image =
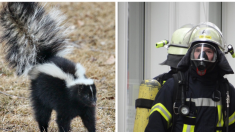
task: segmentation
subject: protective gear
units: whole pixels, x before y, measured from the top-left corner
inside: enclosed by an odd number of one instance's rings
[[[192,48],[191,57],[190,55],[191,60],[195,66],[197,70],[197,73],[202,76],[206,74],[207,69],[212,70],[213,67],[211,66],[215,65],[215,63],[217,59],[217,53],[215,47],[212,46],[212,45],[205,43],[197,43],[199,44],[195,44]]]
[[[143,80],[140,85],[139,90],[139,95],[137,100],[136,101],[136,114],[135,119],[134,128],[133,132],[143,132],[146,126],[147,126],[148,120],[149,115],[151,107],[155,97],[159,90],[161,86],[158,81],[154,80]]]
[[[202,23],[198,25],[197,25],[190,30],[185,36],[183,40],[183,43],[188,43],[190,47],[191,46],[196,43],[205,42],[210,43],[214,43],[212,44],[218,45],[222,52],[225,52],[226,43],[225,39],[224,39],[222,34],[218,27],[212,23],[208,22],[204,22],[206,23]]]
[[[212,63],[216,61],[217,59],[217,55],[215,47],[212,46],[212,45],[205,43],[199,43],[195,45],[192,48],[191,56],[191,60],[203,61],[212,62]]]
[[[169,46],[172,46],[173,48],[168,47],[170,48],[168,48],[168,52],[169,54],[180,55],[185,55],[187,51],[187,50],[184,49],[189,47],[190,46],[186,43],[184,43],[182,42],[185,36],[188,32],[188,30],[189,32],[191,28],[192,30],[193,25],[191,24],[187,24],[183,26],[178,29],[173,33],[170,44]],[[175,48],[177,49],[174,49]]]
[[[181,42],[183,41],[185,34],[194,26],[191,24],[186,24],[175,31],[172,36],[170,44],[167,45],[168,51],[167,61],[166,59],[164,62],[160,63],[160,65],[167,65],[171,67],[176,68],[178,63],[187,52],[189,45],[186,43]]]
[[[186,54],[179,63],[177,67],[179,69],[177,70],[185,71],[191,64],[192,62],[193,67],[191,67],[197,69],[193,61],[189,61],[191,60],[190,55],[193,49],[192,47],[196,44],[199,43],[206,43],[212,45],[214,48],[215,46],[216,51],[217,61],[212,65],[216,65],[216,63],[219,67],[219,71],[221,75],[222,76],[226,74],[232,74],[234,73],[227,60],[224,55],[225,51],[226,41],[225,41],[221,32],[217,26],[212,23],[208,22],[204,22],[192,28],[185,36],[183,40],[183,43],[189,43],[190,47],[187,53]],[[213,69],[213,66],[211,66],[211,68],[206,70],[207,73]],[[205,73],[201,73],[202,76]]]
[[[230,45],[232,44],[228,45],[228,52],[233,56],[231,57],[235,58],[235,55],[234,50],[232,45]]]
[[[169,41],[167,40],[163,40],[161,41],[156,43],[156,48],[160,48],[163,47],[169,43]]]

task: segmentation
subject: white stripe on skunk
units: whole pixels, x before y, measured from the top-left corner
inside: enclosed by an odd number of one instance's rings
[[[61,79],[65,81],[68,88],[75,85],[79,84],[90,85],[94,84],[93,80],[85,77],[85,70],[83,66],[78,63],[76,69],[76,73],[75,73],[78,78],[76,80],[71,74],[67,73],[66,73],[56,65],[53,63],[45,63],[36,66],[29,71],[29,76],[31,80],[33,80],[37,78],[40,73],[43,73],[53,77]]]
[[[75,75],[79,78],[85,78],[84,74],[85,76],[85,68],[79,63],[77,63],[76,66],[76,71]]]

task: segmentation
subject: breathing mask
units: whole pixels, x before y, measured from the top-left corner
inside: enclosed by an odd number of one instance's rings
[[[209,71],[213,69],[213,65],[214,66],[217,59],[217,55],[216,48],[210,44],[204,43],[197,43],[192,47],[192,51],[190,57],[191,60],[196,68],[197,74],[201,76],[205,75],[207,71]]]

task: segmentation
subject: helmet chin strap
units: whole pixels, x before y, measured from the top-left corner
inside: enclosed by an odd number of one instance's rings
[[[198,75],[202,76],[206,74],[206,68],[205,70],[201,70],[201,72],[198,68],[198,66],[196,70]]]

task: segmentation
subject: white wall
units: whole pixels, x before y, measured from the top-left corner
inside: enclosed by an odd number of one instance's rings
[[[235,31],[235,16],[234,18],[235,10],[235,3],[233,2],[223,2],[222,5],[222,32],[227,42],[227,44],[232,44],[235,49],[235,41],[234,37]],[[229,61],[230,65],[233,69],[235,72],[235,58],[232,58],[230,54],[226,55],[227,60]],[[233,84],[234,87],[235,85],[235,76],[234,74],[232,75],[225,76],[228,78],[229,82]]]
[[[169,37],[169,10],[169,3],[165,2],[157,2],[153,3],[146,3],[145,9],[145,69],[145,79],[153,78],[154,76],[158,75],[163,72],[165,72],[169,70],[167,66],[159,66],[159,63],[163,62],[166,58],[167,54],[167,50],[164,48],[156,49],[155,47],[155,43],[164,39],[168,39]]]
[[[116,97],[117,101],[116,100],[117,106],[117,111],[118,117],[115,118],[117,118],[116,121],[118,124],[117,128],[116,129],[117,132],[125,132],[126,128],[126,118],[127,96],[126,92],[127,94],[126,88],[127,90],[127,60],[128,54],[127,56],[128,36],[128,4],[123,2],[119,2],[118,5],[118,29],[118,53],[117,59],[118,59],[118,79],[117,89],[116,91],[118,92]]]

